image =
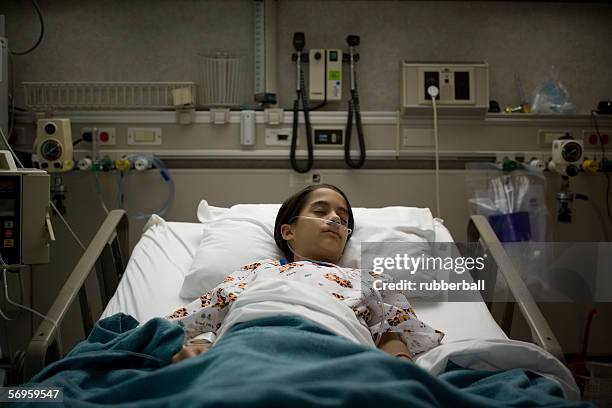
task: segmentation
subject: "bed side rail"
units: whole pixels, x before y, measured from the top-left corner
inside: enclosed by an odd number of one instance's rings
[[[93,327],[94,319],[87,297],[87,293],[84,284],[92,271],[96,271],[103,306],[107,304],[117,287],[119,280],[129,258],[128,223],[127,213],[123,210],[111,210],[67,279],[49,310],[47,314],[48,318],[56,322],[59,327],[78,294],[84,330],[87,336]],[[50,362],[62,357],[63,353],[57,335],[56,328],[52,323],[45,319],[38,327],[28,346],[25,356],[24,369],[22,383],[28,380]]]
[[[528,325],[534,342],[562,361],[564,357],[561,346],[541,311],[504,248],[486,218],[480,215],[472,215],[468,224],[468,242],[481,242],[494,260],[497,270],[505,280],[518,308]],[[514,302],[506,302],[502,327],[509,335],[512,324],[512,313],[515,306]]]

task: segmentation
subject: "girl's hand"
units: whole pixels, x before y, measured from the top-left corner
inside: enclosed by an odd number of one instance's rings
[[[181,350],[172,357],[172,363],[176,363],[201,354],[207,352],[212,345],[210,342],[206,344],[200,344],[183,346]]]

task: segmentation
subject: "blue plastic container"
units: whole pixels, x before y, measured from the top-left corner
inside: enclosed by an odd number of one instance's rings
[[[501,242],[514,242],[529,241],[531,238],[531,232],[528,212],[517,212],[507,214],[495,215],[489,216],[489,222],[492,228]]]

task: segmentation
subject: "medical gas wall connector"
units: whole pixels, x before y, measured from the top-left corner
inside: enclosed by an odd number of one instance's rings
[[[144,156],[137,156],[134,161],[134,168],[138,171],[143,171],[148,169],[151,168],[151,160],[148,158]]]

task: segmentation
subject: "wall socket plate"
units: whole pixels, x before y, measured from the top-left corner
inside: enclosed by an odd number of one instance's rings
[[[268,146],[291,146],[291,140],[293,132],[293,128],[265,128],[265,144]],[[297,146],[299,146],[299,128],[298,131],[298,135]]]

